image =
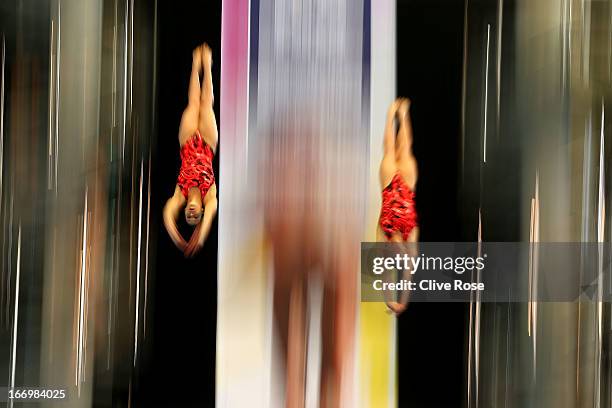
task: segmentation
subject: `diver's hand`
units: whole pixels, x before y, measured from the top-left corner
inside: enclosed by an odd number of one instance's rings
[[[169,211],[165,210],[163,218],[164,224],[169,236],[174,244],[176,245],[179,250],[183,251],[187,248],[187,243],[181,235],[177,228],[176,224]]]
[[[388,301],[390,302],[386,302],[386,304],[390,312],[391,312],[396,316],[398,316],[406,310],[407,305],[400,303],[392,301]]]
[[[190,258],[194,256],[203,248],[205,241],[205,236],[201,232],[202,226],[201,221],[196,227],[189,241],[186,245],[184,252],[185,257]]]

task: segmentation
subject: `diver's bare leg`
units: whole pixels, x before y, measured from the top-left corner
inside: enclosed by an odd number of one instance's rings
[[[397,111],[397,116],[399,123],[399,127],[396,144],[396,153],[399,160],[400,155],[411,152],[412,144],[412,130],[410,114],[410,101],[406,98],[402,98]]]
[[[383,190],[390,182],[397,170],[396,165],[396,144],[395,117],[400,104],[400,100],[396,100],[390,105],[387,116],[384,133],[383,146],[383,157],[380,168],[380,182]]]
[[[396,164],[408,186],[414,191],[417,179],[417,169],[416,160],[412,152],[413,134],[410,112],[410,101],[407,99],[403,99],[398,110],[398,116],[400,124],[397,138],[396,151]]]
[[[200,47],[197,47],[193,52],[192,68],[188,91],[188,104],[182,116],[179,128],[179,141],[181,146],[193,135],[198,128],[198,122],[201,94],[201,89],[199,75],[202,68],[202,52]]]
[[[201,95],[201,104],[208,108],[212,109],[214,102],[214,93],[212,77],[211,71],[212,65],[212,51],[208,45],[205,42],[202,46],[202,65],[203,73]]]
[[[395,152],[395,142],[396,136],[395,123],[395,119],[397,112],[401,105],[401,99],[396,99],[389,107],[387,114],[385,126],[383,146],[385,155]]]
[[[214,94],[211,68],[212,64],[212,52],[207,44],[202,44],[202,60],[203,78],[200,96],[198,127],[206,143],[210,145],[213,150],[216,150],[218,139],[218,135],[216,119],[213,108],[214,100]]]

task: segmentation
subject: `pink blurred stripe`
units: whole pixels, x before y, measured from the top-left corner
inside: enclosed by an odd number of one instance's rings
[[[220,113],[221,119],[221,143],[226,150],[229,145],[233,147],[246,137],[247,121],[248,52],[249,14],[249,1],[241,0],[224,0],[222,12],[221,79],[221,109]]]

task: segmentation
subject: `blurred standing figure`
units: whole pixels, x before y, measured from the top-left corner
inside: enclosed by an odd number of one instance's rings
[[[247,186],[266,202],[262,212],[265,231],[271,252],[274,279],[273,310],[276,333],[273,350],[282,358],[282,370],[271,370],[271,399],[275,402],[283,393],[286,407],[303,407],[308,402],[318,400],[321,407],[356,407],[357,390],[355,386],[355,330],[357,318],[360,243],[363,237],[366,208],[362,189],[369,179],[369,116],[363,114],[369,110],[370,102],[365,92],[370,86],[363,62],[370,51],[364,40],[364,24],[369,18],[364,0],[301,0],[288,2],[264,0],[259,2],[259,25],[257,53],[256,87],[249,87],[249,130],[246,157],[258,166],[256,183]],[[309,379],[320,378],[318,396],[314,386],[304,390],[306,372]],[[307,335],[319,337],[309,343]]]
[[[202,248],[210,230],[212,222],[217,212],[217,194],[212,162],[218,141],[217,123],[213,109],[214,97],[211,71],[212,53],[208,45],[204,43],[193,51],[193,61],[188,93],[188,104],[182,115],[179,130],[179,136],[181,167],[173,196],[166,203],[163,214],[164,224],[169,235],[175,245],[189,257],[194,255]],[[178,230],[176,222],[183,207],[186,222],[195,228],[189,242],[185,241]],[[200,73],[203,74],[203,84],[200,86]]]
[[[415,243],[418,241],[419,230],[415,202],[415,188],[418,176],[417,163],[412,151],[413,135],[409,111],[410,101],[405,98],[399,98],[391,105],[388,111],[384,134],[383,157],[380,167],[380,180],[382,191],[382,205],[377,232],[377,242]],[[388,301],[387,305],[393,313],[399,314],[406,309],[408,298],[408,292],[406,291],[401,294],[400,302]],[[408,245],[408,251],[414,252],[414,245]],[[396,118],[399,123],[399,129],[396,133]]]
[[[304,408],[306,371],[314,369],[307,366],[307,353],[310,300],[309,291],[320,284],[322,292],[321,317],[321,355],[319,407],[343,407],[342,388],[346,389],[353,372],[352,364],[356,313],[356,257],[351,242],[358,235],[341,202],[331,210],[328,205],[331,193],[324,188],[335,177],[319,155],[330,147],[307,123],[301,126],[294,123],[290,125],[280,124],[273,133],[268,155],[265,188],[265,231],[271,247],[274,279],[273,292],[273,311],[280,354],[285,376],[285,407]]]

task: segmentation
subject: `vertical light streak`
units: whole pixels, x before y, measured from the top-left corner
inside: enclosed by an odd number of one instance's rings
[[[608,67],[607,71],[608,73],[608,81],[612,80],[612,9],[609,5],[608,8],[609,18],[607,23],[608,29],[608,37],[607,35],[608,41],[607,47]],[[570,4],[570,18],[571,16],[571,2]]]
[[[247,54],[245,70],[246,69],[245,81],[246,85],[246,95],[245,100],[248,106],[250,98],[250,74],[249,76],[251,57],[250,59],[251,51],[251,14],[249,11],[246,16],[247,22],[247,27],[250,27],[246,31],[246,56]],[[248,125],[249,121],[249,110],[248,107],[244,111],[244,121],[247,131],[245,132],[244,149],[245,164],[244,169],[244,177],[248,177],[249,161],[249,129]],[[248,10],[252,9],[250,0],[248,2]]]
[[[2,207],[3,191],[3,163],[4,141],[4,112],[5,90],[5,37],[2,33],[2,69],[0,81],[1,81],[0,88],[0,208]]]
[[[602,99],[601,108],[600,139],[599,171],[598,207],[598,227],[597,238],[600,243],[604,242],[605,230],[605,187],[604,185],[605,181],[604,156],[605,144],[604,135],[605,117],[604,104]]]
[[[480,296],[474,301],[474,294],[470,293],[469,325],[467,381],[467,407],[471,408],[478,405],[478,375],[479,359],[478,355],[479,351],[479,342],[480,304]],[[478,228],[477,232],[478,252],[479,257],[481,253],[482,235],[482,225],[481,210],[479,207],[478,218]],[[472,380],[473,376],[475,380],[475,395],[472,397]],[[480,281],[478,274],[475,280]],[[474,360],[474,367],[471,366]],[[472,400],[476,401],[473,404]]]
[[[583,173],[582,182],[584,186],[582,196],[583,207],[582,218],[584,220],[588,220],[591,216],[590,208],[592,207],[591,202],[591,195],[590,181],[593,177],[592,172],[594,156],[593,155],[593,112],[590,108],[587,120],[585,121],[583,150],[584,154],[583,159]],[[591,222],[583,221],[581,236],[581,240],[586,242],[591,240],[592,230]]]
[[[83,351],[84,347],[85,305],[86,288],[85,277],[87,269],[87,245],[88,223],[88,189],[86,185],[85,192],[85,199],[83,215],[82,245],[81,252],[80,278],[79,295],[79,311],[78,334],[77,360],[76,375],[76,384],[78,392],[80,396],[81,385],[83,377]]]
[[[568,34],[568,71],[570,71],[571,70],[573,57],[572,56],[572,34],[571,30]],[[571,28],[573,19],[572,8],[572,1],[569,1],[568,10],[568,18],[570,26]],[[571,76],[571,71],[570,74]]]
[[[151,170],[152,156],[149,150],[147,188],[147,218],[145,252],[145,278],[143,316],[143,337],[146,338],[147,309],[148,293],[149,251],[150,221],[151,186]],[[152,113],[151,130],[155,129],[155,107],[157,90],[156,89],[156,79],[157,75],[156,71],[157,61],[157,0],[155,0],[154,9],[153,60],[153,86],[151,108]]]
[[[479,379],[480,347],[480,331],[481,309],[481,299],[479,291],[476,295],[475,332],[475,348],[474,346],[475,357],[475,406],[479,407]],[[482,223],[481,210],[479,207],[478,243],[478,257],[482,257]],[[477,282],[480,282],[480,270],[476,272]]]
[[[485,85],[484,108],[484,116],[483,139],[483,162],[486,163],[487,139],[487,123],[488,101],[488,87],[489,65],[489,59],[490,37],[490,24],[487,24],[487,34],[486,51],[485,74]]]
[[[114,310],[113,307],[115,280],[114,278],[115,274],[115,240],[114,227],[115,229],[114,215],[115,207],[114,200],[111,200],[110,212],[113,220],[110,233],[111,237],[110,244],[111,249],[110,254],[110,259],[109,263],[110,267],[109,288],[107,320],[107,370],[111,369],[110,368],[112,346],[112,342],[113,314]]]
[[[7,277],[7,282],[6,321],[8,325],[9,319],[9,307],[11,300],[11,290],[10,292],[12,269],[12,259],[13,237],[13,228],[9,226],[8,231],[8,243],[7,268],[8,272]],[[14,203],[14,182],[12,187],[11,185],[10,200],[9,217],[9,221],[8,225],[13,226]]]
[[[82,123],[82,128],[81,132],[82,144],[81,148],[82,156],[82,161],[85,162],[85,156],[87,133],[86,134],[87,114],[87,106],[86,104],[87,98],[86,94],[87,90],[87,50],[86,35],[83,35],[83,85],[83,89],[82,116],[83,116]]]
[[[54,43],[54,21],[52,18],[51,23],[50,45],[49,52],[49,106],[48,129],[48,183],[47,188],[50,190],[53,184],[53,114],[54,100],[53,98],[54,68],[53,47]],[[1,185],[0,190],[1,192]]]
[[[123,94],[122,103],[123,117],[121,133],[121,157],[118,174],[118,180],[120,184],[123,177],[123,168],[125,164],[125,145],[127,136],[128,124],[127,100],[128,64],[128,33],[129,29],[128,22],[130,10],[128,0],[124,1],[125,6],[123,20],[123,57],[122,61],[123,67]],[[116,229],[119,234],[121,229],[122,189],[119,187],[117,202],[117,225]],[[116,244],[116,266],[113,272],[115,275],[115,288],[118,289],[118,276],[121,246],[119,241]],[[131,276],[131,270],[132,240],[130,237],[129,244],[129,265],[128,269],[130,274],[129,301],[131,305],[131,285],[132,281]],[[132,237],[133,217],[133,207],[130,202],[130,231],[129,236]],[[117,298],[119,293],[116,289],[115,294],[114,307],[113,311],[116,315],[118,306]],[[131,184],[133,187],[133,163],[132,170]]]
[[[125,11],[124,26],[125,30],[124,43],[124,57],[123,61],[124,65],[123,86],[124,87],[123,94],[123,124],[121,146],[121,165],[122,167],[124,162],[125,156],[125,144],[127,128],[127,80],[128,72],[127,74],[128,58],[128,18],[129,14],[128,1],[126,0],[125,3]]]
[[[145,252],[145,272],[144,293],[143,304],[144,302],[143,311],[143,337],[147,338],[146,337],[146,321],[147,309],[148,287],[149,253],[149,244],[150,222],[150,215],[151,193],[151,152],[149,152],[148,172],[148,176],[147,180],[148,184],[147,191],[147,220],[146,229]]]
[[[57,281],[56,267],[56,263],[52,261],[51,270],[50,293],[56,293]],[[48,360],[47,364],[52,365],[53,361],[54,353],[53,354],[54,346],[54,341],[53,336],[49,336],[49,341],[47,345]],[[51,259],[56,259],[57,248],[56,244],[57,238],[57,225],[54,225],[53,230],[53,242],[52,246]],[[56,301],[50,301],[50,310],[48,314],[50,316],[56,316]]]
[[[82,380],[83,384],[86,380],[84,376],[85,376],[87,364],[87,343],[88,329],[89,305],[90,272],[90,260],[92,252],[88,251],[85,260],[86,264],[84,285],[85,289],[84,296],[84,318],[83,335],[82,358]],[[86,220],[89,225],[91,218],[91,212],[89,212],[85,215],[87,216]]]
[[[117,200],[112,200],[111,212],[113,219],[111,233],[111,243],[110,282],[110,286],[108,304],[107,343],[107,370],[110,370],[113,345],[113,341],[112,337],[116,307],[115,298],[116,296],[118,260],[119,256],[119,247],[115,231],[120,231],[120,221],[119,223],[120,210],[121,189],[118,189],[118,196]],[[112,129],[118,128],[118,120],[119,115],[117,111],[118,72],[117,63],[119,51],[118,44],[118,27],[119,23],[118,8],[119,1],[114,1],[114,8],[113,33],[113,48],[112,105]],[[114,160],[113,146],[115,139],[111,136],[110,145],[111,161]],[[121,150],[121,163],[119,167],[119,174],[118,179],[121,180],[122,167],[123,163],[123,153]]]
[[[577,304],[578,308],[577,313],[577,331],[576,360],[576,401],[580,401],[581,397],[580,378],[581,380],[581,351],[580,353],[581,348],[582,338],[581,334],[582,328],[582,310],[581,308],[582,302],[578,301]]]
[[[370,16],[370,27],[366,28],[370,38],[364,37],[364,41],[369,42],[369,47],[363,46],[365,54],[369,49],[370,55],[364,54],[364,58],[368,59],[370,64],[369,77],[364,76],[365,81],[370,81],[364,84],[369,90],[363,97],[362,103],[369,107],[369,114],[363,116],[363,123],[369,122],[369,138],[365,156],[369,174],[369,182],[364,193],[369,198],[364,219],[370,220],[370,225],[366,227],[365,241],[375,240],[376,221],[380,206],[378,166],[382,157],[381,131],[384,127],[386,116],[386,105],[392,101],[396,94],[396,31],[397,19],[396,2],[379,2],[371,1],[369,6]],[[397,407],[397,323],[395,318],[386,319],[384,326],[380,326],[380,310],[362,304],[359,308],[359,323],[361,327],[358,337],[360,357],[357,361],[361,369],[357,371],[360,375],[356,383],[361,385],[360,397],[362,406],[380,406]],[[325,100],[320,89],[312,96],[317,100]],[[317,28],[313,26],[310,30],[313,36]],[[274,323],[270,318],[270,331]],[[372,371],[366,367],[379,367]],[[324,106],[323,111],[331,110]]]
[[[15,387],[16,356],[18,329],[19,298],[20,286],[20,271],[21,249],[21,223],[19,223],[18,231],[17,254],[16,274],[15,295],[13,326],[11,363],[10,384],[11,388]],[[9,407],[13,407],[13,401],[11,398]]]
[[[529,253],[528,274],[528,293],[529,297],[528,308],[528,317],[527,321],[528,325],[528,336],[531,336],[531,317],[532,293],[533,271],[533,247],[532,243],[534,242],[534,228],[535,206],[535,198],[532,198],[530,208],[530,249]]]
[[[497,76],[496,80],[497,84],[497,91],[496,118],[497,136],[499,139],[500,133],[499,131],[500,121],[501,89],[501,68],[502,46],[502,36],[503,14],[503,0],[499,0],[498,5],[497,28],[497,53],[496,70]]]
[[[153,58],[152,63],[153,73],[151,105],[151,130],[155,129],[156,117],[156,110],[157,82],[156,77],[157,79],[157,30],[158,22],[157,11],[158,13],[157,4],[157,0],[155,0],[154,7],[153,37],[153,42],[152,46],[153,52]]]
[[[1,54],[2,62],[0,76],[0,207],[1,209],[3,194],[2,195],[3,188],[3,161],[4,139],[4,112],[5,90],[5,60],[6,56],[5,49],[5,37],[3,32],[2,35],[2,45]]]
[[[1,53],[2,63],[0,77],[0,152],[0,213],[3,206],[3,167],[4,145],[4,115],[5,81],[5,37],[3,32],[2,34],[2,46]],[[5,294],[4,285],[4,280],[2,280],[2,285],[0,288],[0,314],[4,307],[4,298]],[[10,287],[10,281],[7,281],[7,292]],[[2,256],[4,256],[4,239],[3,241]],[[4,268],[2,268],[2,279],[4,278]],[[3,233],[3,239],[4,237],[4,231]]]
[[[138,224],[138,237],[137,256],[136,279],[136,288],[135,311],[134,336],[134,353],[133,364],[136,366],[137,355],[138,351],[138,339],[139,317],[140,284],[141,254],[142,232],[142,211],[143,207],[142,203],[143,197],[143,161],[141,158],[139,190],[139,201]]]
[[[534,196],[531,201],[530,234],[530,244],[528,273],[528,288],[529,292],[528,313],[528,336],[532,337],[533,357],[532,364],[533,376],[535,376],[537,365],[537,304],[538,282],[538,261],[539,223],[539,171],[536,169],[535,190]]]
[[[3,161],[4,139],[4,100],[5,78],[5,37],[3,32],[2,35],[2,48],[1,53],[2,63],[0,77],[0,151],[0,210],[2,209],[3,203]],[[4,268],[2,268],[2,286],[0,286],[0,313],[2,313],[4,306],[4,298],[5,294],[4,285]],[[4,256],[4,241],[6,240],[3,239],[2,256]],[[10,286],[11,285],[7,284],[7,291]],[[4,230],[3,232],[3,237],[4,239]],[[0,317],[0,323],[2,320]]]
[[[510,331],[511,319],[511,305],[508,305],[506,338],[506,352],[505,381],[504,404],[504,408],[508,408],[508,398],[509,394],[508,387],[510,383],[509,379],[510,377],[510,345],[510,335],[511,329]]]
[[[467,407],[470,408],[472,407],[472,371],[473,349],[473,338],[474,310],[474,306],[473,302],[470,302],[469,317],[469,327],[468,350],[467,385]]]
[[[128,260],[129,280],[128,301],[131,306],[133,293],[132,289],[133,281],[133,248],[133,239],[131,239],[134,235],[135,222],[134,218],[135,212],[134,200],[136,193],[135,187],[136,185],[136,149],[132,148],[131,166],[130,173],[130,183],[129,202],[130,206],[129,227],[129,235],[130,239],[129,242]],[[138,120],[135,123],[135,129],[133,134],[138,134]],[[132,137],[131,143],[134,147],[134,142]]]
[[[112,121],[111,131],[116,127],[117,123],[116,105],[117,93],[117,2],[115,2],[114,5],[113,35],[112,60],[112,96],[111,100],[112,105],[111,110],[111,123]],[[114,158],[113,153],[113,149],[114,141],[111,132],[110,145],[110,157],[112,162]]]
[[[467,87],[467,78],[468,38],[468,12],[469,0],[466,0],[464,10],[464,21],[463,44],[463,61],[462,84],[462,93],[461,116],[461,166],[462,182],[465,169],[465,123],[466,109]]]
[[[582,0],[582,14],[583,30],[582,35],[583,43],[581,48],[582,52],[582,73],[583,85],[588,88],[590,75],[589,68],[590,54],[591,24],[591,1]]]
[[[593,167],[593,142],[592,144],[593,134],[592,117],[593,111],[589,109],[588,117],[585,122],[583,152],[583,168],[582,185],[584,186],[582,194],[582,216],[581,241],[586,242],[591,240],[591,207],[591,184],[592,176],[591,172]],[[581,359],[582,339],[582,301],[577,302],[577,336],[576,359],[576,400],[580,402],[581,396],[581,390],[580,386],[581,376],[581,367],[582,363]],[[579,278],[581,283],[584,278],[582,271]],[[571,5],[570,7],[570,22],[571,20]]]
[[[602,349],[603,345],[603,288],[604,284],[603,279],[603,244],[605,236],[605,165],[604,158],[605,146],[604,133],[605,117],[604,102],[602,98],[601,107],[600,144],[599,167],[598,209],[598,223],[597,240],[599,244],[598,251],[598,273],[597,296],[597,331],[596,354],[595,393],[595,401],[596,407],[600,407],[601,401],[601,383],[602,361],[603,353]]]
[[[130,85],[129,89],[130,101],[129,105],[130,109],[129,108],[130,116],[132,111],[133,89],[132,85],[133,81],[133,29],[134,7],[134,0],[130,0],[130,10],[129,17],[130,21],[129,25],[130,35],[130,65],[129,63],[130,69],[130,82],[129,80]]]
[[[55,110],[55,159],[54,177],[55,185],[55,194],[58,195],[58,172],[59,150],[59,108],[60,86],[60,71],[61,45],[61,2],[58,1],[57,31],[56,52],[56,56],[55,60],[56,66],[55,91],[55,102],[54,106]]]
[[[561,78],[561,82],[562,95],[565,96],[566,84],[567,80],[568,42],[569,32],[568,28],[567,28],[569,24],[567,15],[568,11],[567,0],[564,0],[561,2],[562,12],[560,28],[561,31],[560,36],[562,40],[561,49],[562,57]]]

